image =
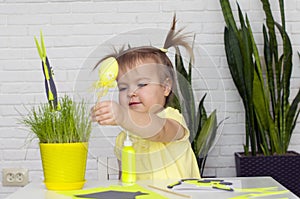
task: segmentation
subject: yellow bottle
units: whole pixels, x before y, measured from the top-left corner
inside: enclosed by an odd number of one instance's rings
[[[126,140],[124,142],[124,146],[122,150],[122,182],[128,184],[132,184],[136,182],[136,168],[135,151],[133,147],[132,148],[132,143],[127,136]]]

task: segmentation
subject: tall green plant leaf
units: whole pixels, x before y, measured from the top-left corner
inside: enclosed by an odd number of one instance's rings
[[[287,113],[287,127],[286,132],[287,130],[288,134],[285,141],[286,145],[285,146],[285,151],[289,150],[288,149],[288,148],[292,134],[293,131],[296,125],[300,110],[298,107],[298,105],[300,102],[300,89],[298,89],[298,93],[297,94],[292,102],[292,103]]]
[[[195,143],[194,143],[196,155],[199,157],[205,157],[206,153],[207,154],[210,147],[208,146],[211,146],[215,138],[217,128],[216,111],[215,109],[207,119],[207,121],[206,121],[195,139]]]
[[[178,95],[180,99],[180,104],[182,112],[183,115],[186,121],[191,134],[190,139],[191,143],[194,138],[196,133],[196,123],[195,104],[193,91],[191,86],[187,79],[189,76],[186,72],[184,68],[184,66],[180,52],[179,50],[176,56],[176,68],[180,69],[179,73],[177,76],[178,88],[177,86],[178,92],[179,90]],[[180,74],[183,73],[183,75]]]
[[[183,116],[187,122],[191,134],[190,137],[190,141],[192,145],[192,148],[196,156],[202,155],[200,156],[205,159],[209,150],[213,144],[215,139],[217,130],[216,117],[216,110],[208,117],[212,118],[208,121],[207,114],[204,105],[204,101],[206,94],[203,96],[198,105],[198,109],[195,109],[196,104],[195,101],[191,83],[192,71],[192,57],[189,61],[188,72],[186,70],[184,66],[184,62],[179,48],[174,48],[176,49],[175,62],[175,66],[178,73],[176,75],[178,95]],[[202,174],[204,167],[205,162],[201,165],[199,165]]]
[[[238,3],[238,14],[241,27],[237,29],[228,0],[219,0],[222,8],[224,19],[226,23],[224,34],[225,51],[228,64],[232,77],[242,99],[245,108],[246,124],[246,138],[245,153],[248,149],[249,140],[251,145],[252,155],[255,155],[254,150],[263,151],[265,155],[280,154],[285,153],[288,147],[292,133],[299,115],[300,90],[290,106],[289,100],[291,74],[292,72],[292,46],[285,27],[284,0],[279,0],[280,12],[282,25],[275,21],[273,17],[269,0],[261,0],[263,10],[266,16],[266,26],[263,24],[264,52],[264,56],[265,66],[261,63],[259,54],[247,15],[246,16],[246,24],[242,12]],[[276,30],[279,30],[283,45],[282,55],[278,55],[280,51],[277,42]],[[245,74],[240,74],[242,69]],[[256,146],[253,146],[254,142],[256,142]],[[265,76],[262,75],[265,71]],[[253,74],[253,79],[250,78]]]

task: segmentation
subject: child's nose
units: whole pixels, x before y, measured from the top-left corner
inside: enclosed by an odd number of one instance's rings
[[[131,88],[133,89],[129,89],[128,95],[130,98],[136,96],[137,88]]]

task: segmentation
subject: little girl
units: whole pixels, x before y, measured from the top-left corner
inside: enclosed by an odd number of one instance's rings
[[[119,90],[119,104],[113,101],[102,101],[97,103],[94,107],[92,113],[92,119],[102,125],[118,125],[128,131],[136,153],[136,171],[137,180],[145,179],[192,178],[200,178],[199,169],[189,141],[189,131],[183,117],[178,110],[167,106],[172,94],[172,90],[175,85],[174,78],[174,72],[172,64],[166,53],[168,48],[182,46],[186,48],[188,52],[192,53],[190,46],[184,41],[186,37],[180,34],[181,31],[175,32],[176,20],[174,16],[171,29],[168,34],[163,48],[161,49],[149,46],[130,48],[126,50],[122,49],[118,53],[107,56],[98,62],[100,63],[110,57],[114,57],[118,63],[119,71],[117,78],[117,82]],[[121,152],[126,135],[126,132],[121,132],[116,139],[115,153],[120,163],[121,157]]]

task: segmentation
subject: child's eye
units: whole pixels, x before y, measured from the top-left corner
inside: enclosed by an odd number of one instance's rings
[[[139,83],[138,86],[139,88],[144,87],[148,85],[147,83]]]
[[[119,87],[119,91],[125,91],[126,89],[126,87]]]

